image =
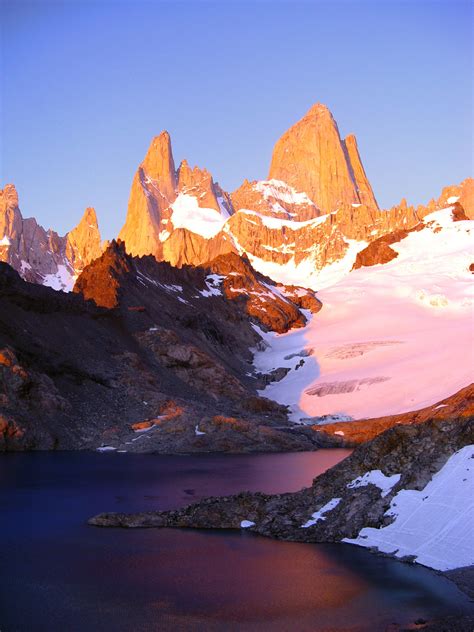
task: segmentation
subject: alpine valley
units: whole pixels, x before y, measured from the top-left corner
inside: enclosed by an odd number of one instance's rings
[[[102,242],[95,210],[88,207],[78,225],[63,237],[22,215],[15,185],[7,183],[0,195],[0,451],[87,450],[115,453],[155,453],[166,454],[312,451],[323,447],[354,448],[352,455],[314,480],[312,486],[291,494],[270,495],[249,493],[205,500],[180,510],[132,514],[104,513],[90,520],[97,526],[233,528],[287,540],[318,542],[348,541],[448,572],[474,564],[472,473],[474,469],[473,303],[474,241],[474,179],[446,186],[437,197],[416,208],[404,200],[390,209],[380,209],[363,165],[354,134],[343,139],[327,106],[316,104],[276,142],[266,181],[245,181],[233,192],[224,191],[206,169],[174,162],[171,139],[166,130],[153,139],[133,178],[125,221],[115,241]]]

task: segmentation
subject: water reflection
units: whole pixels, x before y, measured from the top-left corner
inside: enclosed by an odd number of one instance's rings
[[[10,455],[0,458],[0,499],[3,547],[0,552],[0,610],[6,630],[244,630],[383,630],[389,625],[466,610],[470,607],[467,599],[448,582],[426,569],[408,566],[348,545],[310,545],[273,541],[247,533],[162,530],[104,530],[87,527],[86,518],[103,509],[131,511],[182,505],[210,494],[235,492],[245,489],[275,492],[294,490],[311,483],[313,477],[348,453],[342,451],[275,455],[180,457],[161,457],[138,455],[55,454]]]

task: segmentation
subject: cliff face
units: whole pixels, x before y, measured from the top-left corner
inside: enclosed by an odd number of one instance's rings
[[[87,208],[78,226],[61,238],[53,229],[46,230],[38,224],[34,218],[23,219],[19,206],[18,196],[14,185],[8,184],[0,193],[0,260],[9,263],[25,280],[50,286],[56,289],[71,290],[74,283],[74,279],[84,267],[100,254],[102,247],[96,214],[93,208]]]
[[[129,199],[126,221],[117,238],[127,242],[128,252],[135,255],[153,254],[160,259],[162,255],[160,233],[168,219],[168,210],[176,197],[176,174],[169,133],[165,131],[153,139],[143,161],[140,165],[134,177]]]
[[[332,212],[344,204],[363,203],[378,209],[372,190],[364,172],[354,136],[349,136],[345,141],[341,140],[336,122],[327,107],[321,104],[315,104],[304,117],[287,131],[277,142],[274,149],[269,174],[269,179],[283,180],[299,191],[304,191],[315,204],[325,213]]]

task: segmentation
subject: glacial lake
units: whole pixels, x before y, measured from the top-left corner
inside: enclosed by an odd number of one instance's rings
[[[98,529],[86,525],[87,518],[102,511],[136,511],[179,507],[209,495],[228,494],[246,490],[270,492],[294,491],[310,484],[313,477],[349,454],[344,450],[322,450],[318,452],[286,454],[171,456],[83,453],[30,453],[0,455],[0,632],[31,631],[82,631],[255,630],[376,632],[397,624],[474,611],[474,606],[451,582],[427,569],[384,558],[350,545],[315,545],[274,541],[244,532],[219,531],[139,530]]]

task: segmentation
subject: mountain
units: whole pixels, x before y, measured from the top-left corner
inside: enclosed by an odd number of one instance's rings
[[[165,131],[153,138],[146,154],[133,179],[125,222],[118,236],[126,245],[126,251],[135,256],[152,255],[159,261],[167,261],[176,266],[204,264],[230,252],[248,257],[253,268],[283,284],[309,287],[318,290],[329,286],[350,272],[359,252],[385,235],[413,229],[426,215],[457,202],[468,217],[474,219],[474,179],[467,179],[459,185],[446,187],[438,200],[416,208],[407,204],[406,200],[388,210],[379,209],[363,166],[354,134],[341,139],[336,122],[326,106],[317,103],[276,142],[267,181],[245,181],[232,193],[225,192],[206,169],[190,166],[185,159],[176,169],[169,133]],[[34,219],[23,220],[18,207],[18,198],[13,185],[7,185],[0,197],[0,260],[10,262],[26,279],[64,289],[71,289],[74,280],[88,262],[99,255],[102,250],[95,212],[89,208],[78,227],[63,237],[41,228]],[[378,247],[391,254],[380,241]]]
[[[185,160],[175,169],[170,136],[166,131],[153,140],[133,180],[126,221],[118,237],[125,242],[127,251],[135,255],[149,254],[178,266],[187,264],[200,265],[229,252],[247,256],[255,269],[279,282],[320,289],[343,277],[351,269],[358,252],[377,239],[396,230],[409,230],[417,225],[424,216],[448,204],[448,199],[456,198],[469,217],[474,217],[474,180],[468,179],[459,186],[444,189],[439,201],[415,208],[404,201],[388,210],[379,209],[360,157],[355,136],[341,139],[336,123],[326,106],[315,104],[306,115],[282,136],[275,146],[267,181],[245,181],[238,189],[229,195],[222,190],[206,169],[191,168]]]
[[[17,190],[9,183],[0,193],[0,261],[9,263],[25,280],[68,291],[73,288],[75,278],[87,264],[100,255],[102,247],[96,212],[93,208],[87,208],[79,224],[62,238],[52,229],[46,230],[33,218],[24,219],[20,211]]]
[[[84,268],[71,294],[23,281],[7,263],[0,263],[0,450],[48,449],[94,449],[166,453],[224,451],[236,452],[315,449],[311,434],[291,427],[284,407],[257,395],[257,389],[282,375],[260,375],[252,366],[252,349],[262,343],[258,328],[270,326],[281,332],[306,324],[308,310],[318,311],[321,307],[313,292],[299,288],[285,288],[254,272],[246,261],[234,255],[215,260],[206,267],[173,267],[150,256],[137,258],[126,255],[123,243],[112,242],[100,257]]]
[[[58,332],[71,319],[71,330],[53,353],[67,366],[77,366],[76,343],[70,341],[72,357],[63,350],[69,335],[81,338],[79,323],[90,323],[89,299],[97,305],[93,318],[104,323],[117,316],[128,337],[126,343],[105,329],[96,350],[101,359],[111,354],[104,341],[114,339],[118,349],[140,349],[140,362],[164,365],[169,385],[175,377],[196,389],[190,393],[187,406],[200,420],[208,417],[194,408],[206,387],[216,400],[230,400],[219,409],[225,417],[247,393],[273,401],[286,421],[287,406],[292,420],[308,425],[305,436],[317,441],[343,441],[344,428],[323,433],[316,429],[322,424],[392,417],[431,407],[465,388],[472,380],[466,351],[472,338],[472,220],[474,216],[474,179],[444,188],[439,198],[416,208],[404,201],[388,210],[379,209],[362,164],[354,135],[342,139],[329,109],[318,103],[276,143],[267,181],[245,181],[234,193],[225,193],[206,168],[192,167],[184,159],[176,169],[169,133],[163,132],[153,139],[133,179],[126,219],[118,240],[103,252],[95,212],[88,208],[78,226],[63,237],[40,227],[34,219],[22,219],[15,187],[8,184],[0,196],[0,258],[16,269],[26,280],[64,290],[73,288],[86,299],[85,303],[44,295],[44,305],[60,305],[59,311],[81,315],[58,317]],[[35,324],[10,305],[27,304],[36,291],[20,284],[4,268],[6,312],[29,329]],[[11,327],[4,343],[26,370],[39,348],[50,349],[45,325],[44,338],[28,340],[33,353],[21,344],[17,353],[19,331]],[[138,409],[130,409],[127,419],[144,423],[138,398]],[[111,357],[103,361],[114,375],[119,369]],[[30,312],[40,311],[43,299],[34,298]],[[233,416],[243,421],[245,415],[239,408]],[[166,386],[159,397],[176,392]],[[154,419],[161,414],[157,405]]]
[[[303,192],[325,213],[336,211],[341,205],[363,204],[371,208],[378,209],[377,203],[361,162],[355,137],[351,135],[342,141],[335,120],[327,107],[319,103],[313,106],[302,119],[288,130],[275,144],[268,179],[282,181]]]

